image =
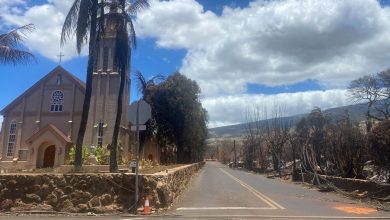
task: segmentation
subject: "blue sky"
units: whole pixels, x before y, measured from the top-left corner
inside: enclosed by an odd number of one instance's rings
[[[151,0],[151,8],[140,13],[135,22],[138,36],[138,48],[133,52],[132,69],[142,71],[148,78],[157,74],[168,75],[178,70],[198,82],[202,90],[201,99],[210,116],[210,127],[245,122],[245,112],[256,107],[266,107],[270,113],[275,105],[282,105],[287,109],[285,115],[291,115],[307,112],[315,106],[326,108],[335,107],[349,104],[346,95],[346,87],[350,81],[364,75],[383,70],[390,66],[390,11],[387,7],[389,0],[361,0],[282,0],[278,1],[260,0],[175,0],[165,1]],[[37,29],[26,36],[25,47],[36,56],[38,62],[19,66],[7,65],[0,66],[0,105],[1,109],[59,64],[56,56],[61,50],[65,55],[62,66],[81,79],[85,80],[86,61],[85,50],[80,56],[76,54],[74,43],[70,42],[60,49],[59,36],[64,17],[73,0],[18,0],[12,1],[0,0],[0,32],[4,33],[14,27],[33,22]],[[131,89],[131,102],[140,97],[134,84]]]

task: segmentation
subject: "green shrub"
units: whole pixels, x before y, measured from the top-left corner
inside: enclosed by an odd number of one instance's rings
[[[144,168],[152,168],[150,167],[158,166],[158,163],[155,161],[150,160],[146,159],[142,159],[140,162],[140,166],[142,166]]]
[[[76,153],[76,149],[75,146],[72,146],[69,152],[68,160],[66,162],[67,165],[73,165],[75,160]],[[82,164],[84,164],[84,163],[89,156],[91,155],[90,153],[90,149],[83,145],[82,148]]]
[[[109,164],[109,149],[108,151],[107,147],[99,147],[99,146],[95,148],[94,154],[96,159],[100,165],[105,165]]]

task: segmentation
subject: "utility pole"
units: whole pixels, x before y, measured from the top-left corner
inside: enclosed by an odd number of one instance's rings
[[[237,166],[237,162],[236,153],[235,140],[234,141],[234,165]]]
[[[135,131],[136,133],[136,150],[135,148],[136,157],[135,161],[132,161],[131,165],[132,169],[135,168],[135,193],[134,200],[135,212],[137,212],[138,205],[139,199],[139,161],[140,157],[139,153],[140,149],[140,142],[139,135],[140,131],[146,130],[146,128],[145,123],[150,119],[151,115],[151,109],[150,105],[145,102],[141,99],[141,100],[136,101],[131,104],[129,109],[128,116],[130,121],[133,125],[131,127],[131,131]]]
[[[217,160],[220,161],[219,150],[219,146],[217,146],[217,151],[216,149],[217,155]]]
[[[135,189],[135,213],[137,213],[138,204],[139,196],[139,191],[138,187],[139,183],[138,179],[139,171],[139,150],[140,146],[139,139],[139,101],[137,101],[136,118],[136,172]]]

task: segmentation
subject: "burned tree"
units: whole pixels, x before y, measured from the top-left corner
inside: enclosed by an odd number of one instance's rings
[[[264,124],[262,123],[266,116],[265,111],[266,113],[265,107],[262,111],[258,106],[251,111],[247,111],[247,123],[245,129],[246,133],[243,142],[244,159],[245,165],[248,169],[252,169],[259,167],[261,172],[265,172],[268,167],[269,163],[268,158],[268,151],[267,146],[265,143],[264,128]]]
[[[368,75],[364,76],[351,82],[348,89],[349,95],[352,102],[357,103],[367,103],[366,118],[366,127],[367,131],[371,131],[372,127],[372,119],[379,121],[388,120],[390,116],[390,69],[376,74]]]
[[[372,155],[374,163],[379,167],[378,172],[384,171],[386,176],[387,176],[387,181],[390,182],[390,126],[390,121],[386,120],[378,124],[372,131],[369,135],[369,140],[370,152]]]
[[[283,162],[283,158],[285,151],[286,144],[287,144],[289,139],[289,135],[290,123],[286,120],[284,110],[279,106],[274,108],[274,113],[273,111],[272,119],[268,120],[265,127],[265,137],[272,160],[273,169],[278,172],[281,177],[281,167]]]
[[[328,167],[328,175],[331,171],[332,174],[344,177],[351,178],[363,178],[362,174],[366,156],[365,136],[359,127],[358,124],[351,121],[347,113],[343,118],[336,123],[328,125],[327,130],[327,134],[329,142],[329,145],[326,151],[326,159],[334,166],[331,168]]]

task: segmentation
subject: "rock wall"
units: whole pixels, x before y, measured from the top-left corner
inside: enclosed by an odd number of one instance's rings
[[[134,203],[135,181],[135,175],[130,173],[119,173],[111,174],[107,173],[95,174],[73,174],[0,174],[0,211],[48,211],[71,212],[84,212],[105,213],[110,212],[125,211],[131,207]],[[181,167],[161,173],[149,175],[140,175],[139,182],[140,201],[138,201],[138,205],[142,205],[146,196],[150,201],[150,205],[154,208],[164,208],[169,207],[174,200],[188,184],[191,178],[203,165],[203,163],[199,163]]]
[[[336,177],[323,175],[320,175],[320,179],[321,183],[323,183],[325,179],[330,182],[335,186],[341,189],[348,191],[353,191],[357,190],[361,192],[366,191],[374,196],[378,196],[378,197],[386,195],[390,195],[390,184],[381,183],[383,184],[381,184],[367,180],[356,179]],[[315,180],[313,181],[314,175],[305,173],[303,174],[304,182],[312,183],[313,184],[317,184]],[[302,181],[302,174],[298,173],[300,174],[293,175],[295,176],[294,181]]]
[[[82,169],[84,173],[92,173],[105,172],[109,172],[109,165],[83,165]],[[72,165],[62,165],[59,167],[55,168],[56,171],[60,173],[69,173],[73,172],[74,168],[74,166]],[[122,165],[118,165],[118,169],[128,169],[128,166]]]
[[[144,175],[142,181],[142,185],[146,187],[143,188],[143,195],[142,201],[144,201],[146,195],[149,200],[152,207],[161,208],[166,208],[170,206],[173,202],[188,185],[190,181],[192,176],[198,172],[203,166],[205,162],[201,162],[196,164],[188,165],[184,167],[180,167],[170,170],[167,172],[162,172],[157,174],[149,175]]]

